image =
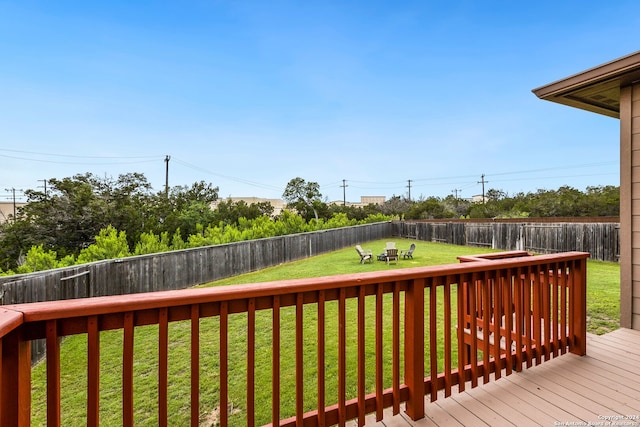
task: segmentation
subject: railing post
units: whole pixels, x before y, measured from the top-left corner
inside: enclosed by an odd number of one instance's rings
[[[1,382],[0,425],[7,426],[26,427],[30,426],[31,398],[31,341],[23,340],[21,330],[14,330],[2,339],[1,351],[2,355]]]
[[[586,354],[586,288],[587,262],[586,257],[572,262],[572,282],[569,294],[570,294],[569,309],[571,338],[569,342],[570,352],[582,356]]]
[[[413,421],[424,417],[424,339],[424,289],[425,283],[424,279],[417,279],[410,282],[405,296],[405,383],[409,390],[409,398],[406,404],[406,413]]]

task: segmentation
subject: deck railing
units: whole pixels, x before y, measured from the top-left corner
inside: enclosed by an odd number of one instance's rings
[[[535,365],[569,351],[581,355],[586,353],[586,253],[561,254],[490,259],[470,258],[459,264],[243,285],[6,306],[0,309],[1,362],[0,369],[0,424],[4,426],[30,426],[32,407],[30,340],[46,338],[46,416],[49,427],[65,424],[61,402],[65,400],[61,379],[66,364],[61,359],[61,338],[78,334],[86,335],[86,419],[79,424],[99,426],[101,414],[101,363],[101,338],[107,330],[120,330],[121,384],[121,421],[125,427],[144,420],[136,411],[135,361],[150,355],[134,351],[135,332],[146,325],[157,325],[157,369],[155,415],[160,425],[169,425],[171,387],[179,387],[169,373],[173,322],[188,322],[189,373],[188,387],[190,424],[196,427],[210,408],[201,403],[203,396],[214,396],[219,424],[342,425],[355,417],[362,426],[366,414],[374,413],[379,421],[386,407],[398,414],[401,402],[412,419],[424,418],[424,397],[436,400],[441,390],[447,397],[455,386],[461,389]],[[229,350],[238,339],[231,335],[229,323],[239,315],[243,320],[243,371],[229,368],[238,362]],[[214,341],[217,372],[203,372],[202,359],[209,356],[208,340]],[[245,401],[239,403],[230,386],[240,375]],[[214,319],[218,333],[204,338],[204,319]],[[214,390],[202,390],[204,375],[218,377]],[[271,363],[266,367],[256,362],[266,352]],[[256,409],[269,408],[266,416]],[[293,366],[285,361],[291,355]]]

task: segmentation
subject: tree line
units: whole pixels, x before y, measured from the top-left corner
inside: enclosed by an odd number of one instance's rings
[[[406,219],[468,218],[514,218],[573,217],[619,216],[620,198],[619,186],[596,186],[588,187],[584,192],[569,186],[562,186],[555,190],[540,189],[534,192],[521,192],[510,196],[502,190],[492,189],[488,190],[484,196],[484,201],[473,202],[468,200],[456,198],[452,195],[445,198],[430,197],[412,202],[405,202],[404,206]],[[397,204],[402,204],[401,198],[398,198]]]
[[[219,200],[219,188],[200,180],[189,186],[174,186],[169,191],[155,192],[144,175],[137,173],[122,174],[117,178],[101,177],[88,173],[62,179],[50,179],[46,191],[26,190],[27,203],[8,221],[0,225],[0,274],[23,273],[100,260],[208,245],[339,227],[393,219],[544,217],[563,216],[619,216],[619,186],[589,187],[585,193],[569,187],[510,196],[501,190],[490,189],[486,194],[484,202],[476,203],[451,196],[444,198],[430,197],[411,200],[401,196],[393,196],[382,205],[346,206],[324,201],[319,184],[297,177],[288,182],[282,196],[289,209],[274,217],[274,206],[266,202],[248,204],[242,201]]]
[[[136,173],[123,174],[116,179],[96,176],[88,173],[67,178],[49,180],[46,192],[38,190],[26,190],[27,203],[19,208],[15,217],[0,225],[0,274],[25,273],[101,260],[261,238],[383,221],[392,218],[370,210],[363,210],[352,215],[332,209],[322,209],[322,215],[311,220],[306,209],[300,204],[300,210],[286,210],[274,217],[274,207],[269,203],[248,204],[242,201],[222,200],[212,210],[212,203],[218,201],[219,188],[201,181],[188,186],[176,186],[165,192],[154,192],[144,175]]]

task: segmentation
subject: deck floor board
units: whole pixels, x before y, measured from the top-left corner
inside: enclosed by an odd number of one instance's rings
[[[640,416],[640,331],[619,329],[601,336],[587,335],[587,356],[581,357],[570,354],[560,356],[527,369],[474,388],[469,387],[462,393],[454,391],[449,398],[439,395],[437,402],[430,402],[428,395],[425,401],[426,419],[411,421],[403,411],[395,416],[389,411],[385,411],[385,418],[377,423],[374,418],[367,418],[367,424],[380,427],[396,426],[548,426],[606,422],[606,417],[619,416]],[[617,422],[634,422],[640,427],[640,418],[634,419],[621,419]]]

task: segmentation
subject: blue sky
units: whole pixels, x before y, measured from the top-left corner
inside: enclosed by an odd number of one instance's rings
[[[536,99],[532,89],[639,50],[640,3],[635,1],[538,1],[534,2],[416,1],[108,1],[0,1],[0,196],[8,200],[7,188],[36,189],[46,179],[67,177],[86,172],[113,177],[130,172],[144,173],[156,191],[164,190],[165,156],[169,155],[169,185],[187,185],[203,180],[219,187],[221,196],[280,198],[288,181],[296,177],[318,182],[327,201],[342,200],[345,180],[347,201],[359,201],[361,196],[406,196],[411,179],[411,198],[481,195],[480,177],[485,174],[486,186],[513,194],[569,185],[584,191],[587,186],[619,185],[619,120]]]

